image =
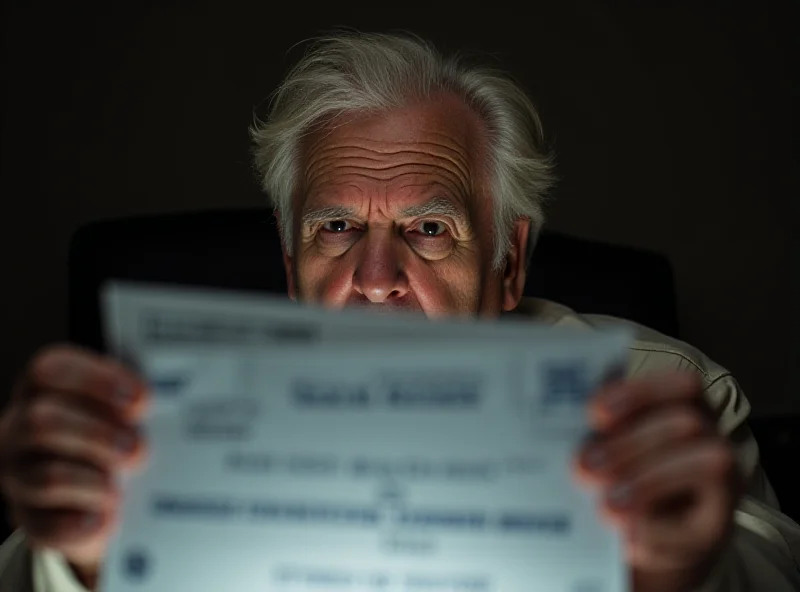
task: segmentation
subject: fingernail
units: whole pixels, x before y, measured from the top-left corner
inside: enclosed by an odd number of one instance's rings
[[[614,506],[621,508],[627,506],[631,499],[632,489],[629,484],[620,484],[611,488],[607,496],[609,503]]]

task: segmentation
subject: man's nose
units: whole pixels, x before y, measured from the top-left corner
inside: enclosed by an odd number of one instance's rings
[[[364,296],[373,303],[381,303],[405,296],[408,291],[408,280],[401,265],[399,247],[396,243],[398,239],[392,228],[372,228],[367,231],[367,235],[363,240],[359,254],[360,258],[354,273],[353,284],[355,291]]]

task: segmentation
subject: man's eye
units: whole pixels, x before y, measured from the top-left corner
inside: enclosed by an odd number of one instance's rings
[[[333,233],[342,233],[352,229],[353,227],[350,223],[345,220],[333,220],[324,223],[322,227],[325,231]]]
[[[423,221],[414,228],[415,231],[425,236],[430,236],[432,237],[440,235],[446,231],[447,227],[443,223],[435,221]]]

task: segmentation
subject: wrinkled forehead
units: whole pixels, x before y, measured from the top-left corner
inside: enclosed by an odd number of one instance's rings
[[[339,193],[390,194],[393,200],[414,200],[418,194],[439,192],[468,206],[482,192],[485,176],[485,132],[480,118],[460,100],[450,95],[442,95],[429,100],[382,112],[352,113],[332,121],[307,137],[302,148],[299,190],[295,202],[295,212],[311,207],[333,206]]]

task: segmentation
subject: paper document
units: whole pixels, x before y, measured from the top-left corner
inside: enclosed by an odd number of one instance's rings
[[[594,498],[574,485],[569,469],[576,448],[587,433],[585,406],[588,396],[604,378],[625,364],[629,335],[624,332],[578,332],[508,323],[429,322],[423,319],[321,311],[277,300],[221,293],[118,284],[104,294],[106,335],[115,352],[140,370],[153,385],[153,403],[143,426],[150,450],[148,466],[125,479],[121,525],[106,561],[100,588],[107,592],[210,591],[277,592],[624,592],[627,582],[619,538],[597,520]]]

